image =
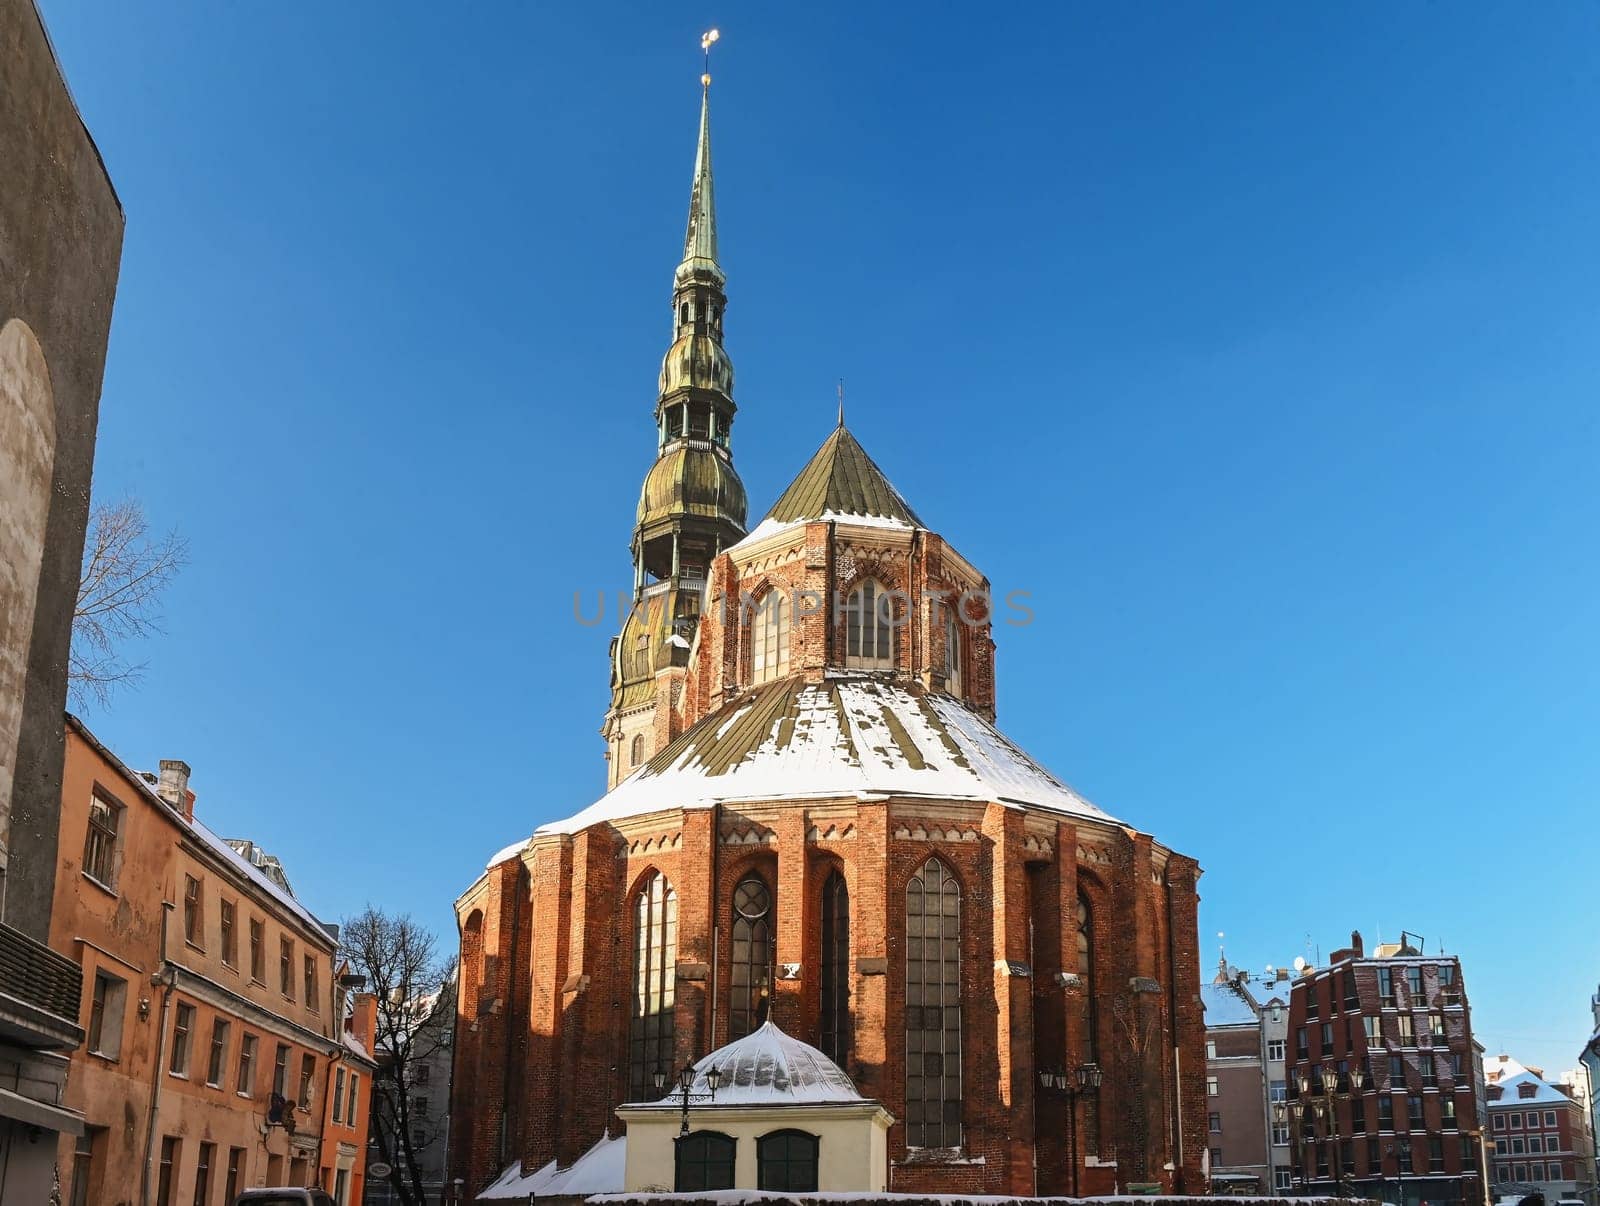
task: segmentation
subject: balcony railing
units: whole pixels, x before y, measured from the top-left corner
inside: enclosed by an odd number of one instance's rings
[[[43,1048],[74,1047],[83,1037],[77,1024],[82,992],[82,971],[79,965],[19,931],[0,923],[0,1023],[10,1036],[26,1045]]]

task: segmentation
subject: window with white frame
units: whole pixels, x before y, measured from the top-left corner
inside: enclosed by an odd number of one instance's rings
[[[1288,1190],[1292,1188],[1292,1171],[1287,1168],[1279,1168],[1274,1170],[1274,1187],[1278,1190]]]
[[[868,579],[855,588],[848,597],[846,608],[846,665],[851,668],[890,669],[894,668],[894,596],[875,580]]]
[[[1268,1041],[1268,1061],[1284,1062],[1286,1044],[1284,1039],[1273,1039]]]
[[[791,604],[783,591],[775,589],[768,592],[758,603],[751,621],[751,682],[758,684],[774,680],[787,674],[790,666],[790,636]]]
[[[1207,1095],[1213,1097],[1218,1096],[1219,1092],[1218,1077],[1206,1077],[1206,1087]]]

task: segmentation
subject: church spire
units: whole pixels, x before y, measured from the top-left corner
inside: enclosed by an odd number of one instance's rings
[[[703,86],[698,139],[683,258],[677,274],[679,280],[697,272],[703,272],[715,277],[719,282],[724,279],[719,263],[709,121],[709,74],[702,76]]]
[[[634,606],[612,648],[612,704],[605,726],[612,786],[656,749],[658,735],[652,718],[658,672],[685,666],[703,605],[710,566],[719,553],[745,535],[747,493],[733,464],[731,431],[736,414],[733,368],[723,344],[726,278],[719,263],[709,125],[709,72],[702,76],[702,99],[684,255],[673,276],[671,343],[662,361],[655,409],[656,457],[641,487],[631,548],[634,564]],[[718,34],[713,29],[701,38],[706,55]]]

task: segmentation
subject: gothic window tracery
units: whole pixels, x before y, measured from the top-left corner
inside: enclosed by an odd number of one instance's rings
[[[633,993],[629,1056],[630,1099],[647,1100],[656,1096],[652,1076],[658,1067],[672,1073],[674,1026],[677,919],[677,901],[674,889],[663,874],[654,871],[641,886],[634,899],[634,940]]]
[[[877,580],[869,578],[857,586],[848,597],[845,611],[846,631],[846,665],[851,668],[890,669],[894,668],[894,596]]]
[[[728,1039],[733,1041],[748,1035],[765,1021],[773,971],[772,915],[773,899],[771,890],[758,874],[750,873],[740,880],[734,889],[732,939],[730,958],[731,989]]]
[[[958,698],[963,696],[962,653],[962,623],[955,607],[947,605],[944,609],[945,615],[945,654],[944,671],[947,691]]]
[[[960,957],[960,888],[947,866],[931,856],[908,881],[906,903],[906,1141],[909,1147],[952,1148],[962,1144]]]
[[[1077,967],[1084,1004],[1084,1057],[1091,1062],[1097,1060],[1097,1034],[1098,1030],[1092,936],[1093,930],[1092,911],[1086,896],[1079,894],[1076,919]]]
[[[763,596],[755,608],[750,624],[752,683],[757,684],[768,682],[788,674],[790,662],[790,630],[791,608],[783,590],[773,589]]]
[[[836,868],[828,876],[822,891],[822,962],[820,982],[821,1010],[820,1027],[821,1051],[842,1068],[848,1056],[852,1037],[849,1007],[849,987],[850,911],[848,890],[843,876]]]

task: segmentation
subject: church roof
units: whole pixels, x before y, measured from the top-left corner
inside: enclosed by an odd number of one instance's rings
[[[899,491],[889,481],[852,434],[841,422],[768,512],[767,519],[780,523],[829,518],[864,517],[896,521],[912,528],[925,526]]]
[[[538,832],[574,833],[587,827],[671,808],[706,808],[722,802],[895,796],[994,802],[1104,820],[1112,819],[1028,756],[987,721],[951,697],[871,678],[840,679],[812,685],[794,677],[756,688],[702,718],[596,803],[570,818],[542,826]]]
[[[720,1076],[713,1103],[718,1106],[795,1105],[829,1102],[859,1103],[865,1101],[845,1072],[819,1050],[786,1033],[769,1020],[748,1035],[702,1057],[695,1065],[690,1094],[710,1094],[707,1073],[715,1066]],[[680,1108],[677,1094],[670,1093],[655,1106],[675,1111]]]

